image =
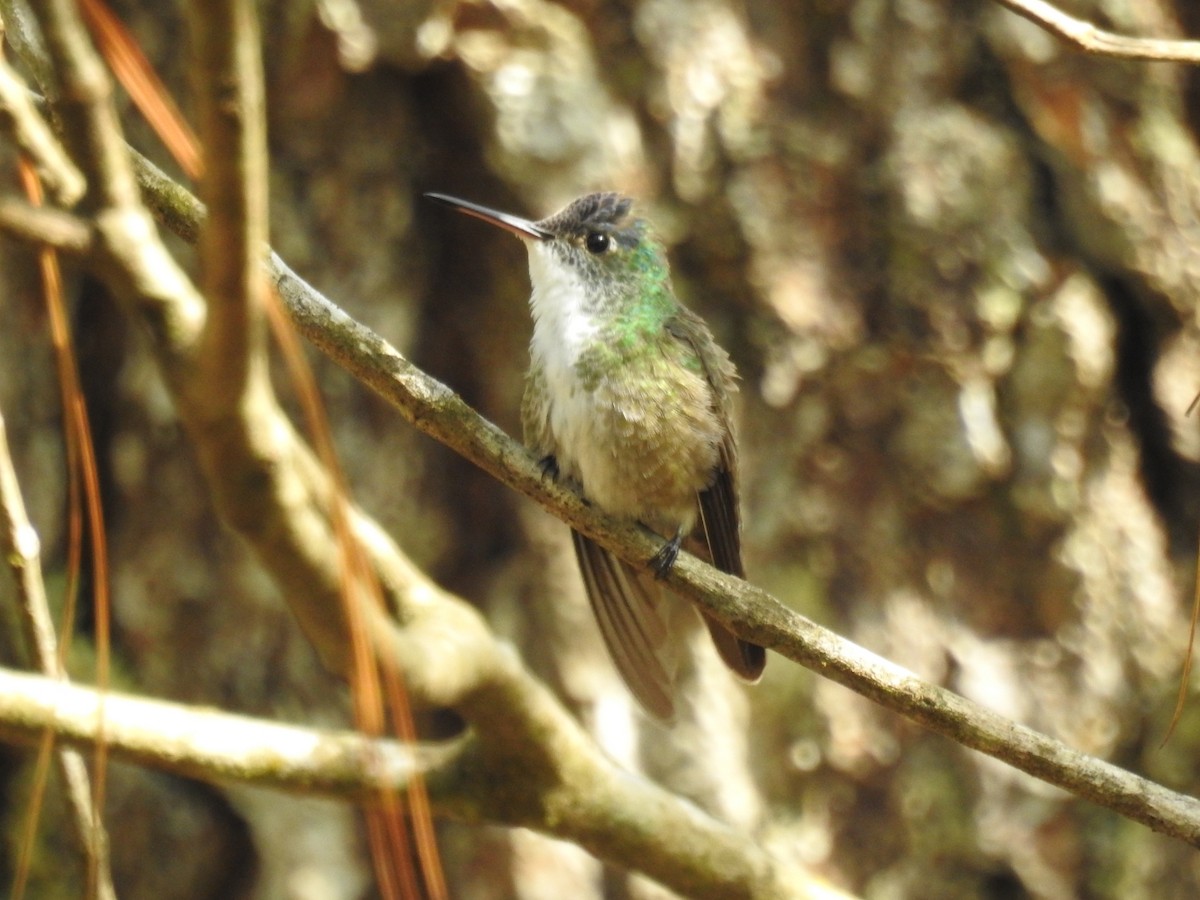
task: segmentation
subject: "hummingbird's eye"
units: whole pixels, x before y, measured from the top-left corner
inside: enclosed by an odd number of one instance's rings
[[[598,255],[607,251],[610,246],[610,236],[601,232],[589,232],[585,239],[585,244],[586,248],[590,253]]]

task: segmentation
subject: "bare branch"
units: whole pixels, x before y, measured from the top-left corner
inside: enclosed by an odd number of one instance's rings
[[[52,131],[35,106],[31,95],[25,85],[4,59],[0,56],[0,112],[7,121],[18,146],[28,154],[45,186],[60,204],[70,206],[77,202],[84,192],[86,185],[83,175],[67,156]]]
[[[89,259],[94,269],[108,281],[115,294],[133,304],[144,324],[150,329],[167,379],[176,383],[187,369],[203,324],[204,306],[198,293],[162,245],[141,203],[116,113],[111,102],[112,85],[80,19],[74,0],[32,0],[37,22],[24,15],[24,2],[3,2],[8,21],[20,23],[18,47],[33,55],[44,45],[47,58],[32,55],[25,65],[44,75],[44,84],[58,83],[56,102],[66,148],[86,179],[87,190],[80,210],[92,214],[94,238]]]
[[[471,735],[448,744],[413,746],[356,734],[283,725],[160,701],[109,693],[102,698],[92,689],[0,669],[0,735],[29,743],[48,728],[68,742],[86,746],[96,739],[99,707],[103,701],[104,737],[114,757],[206,780],[233,781],[360,800],[378,796],[381,790],[401,790],[419,773],[425,780],[438,811],[466,821],[486,820],[531,828],[575,841],[600,856],[618,860],[637,847],[639,867],[690,896],[700,898],[844,898],[848,896],[772,859],[748,837],[720,824],[650,782],[628,777],[599,753],[579,730],[557,734],[555,741],[567,740],[556,765],[543,766],[535,747],[513,755],[492,753],[484,735]]]
[[[17,583],[18,614],[25,633],[26,643],[39,669],[59,684],[66,677],[58,655],[55,633],[42,578],[38,535],[28,519],[16,474],[9,451],[4,420],[0,414],[0,555],[8,561]],[[115,898],[108,853],[108,837],[94,804],[86,766],[78,751],[59,747],[55,753],[72,813],[71,819],[88,860],[90,871],[95,873],[97,896],[102,900]],[[32,736],[39,738],[48,730],[43,728]]]
[[[75,0],[33,0],[31,4],[42,26],[48,55],[58,77],[59,95],[57,99],[67,148],[87,180],[88,190],[86,200],[89,209],[130,208],[136,204],[137,194],[116,111],[111,102],[112,84],[79,16]]]
[[[81,254],[89,252],[92,245],[92,232],[87,222],[72,214],[46,207],[34,206],[23,200],[12,197],[2,197],[0,201],[0,231],[20,240],[48,246],[68,253]]]
[[[5,420],[0,413],[0,553],[7,562],[16,584],[20,619],[25,631],[26,644],[39,669],[49,676],[58,677],[63,674],[57,652],[55,631],[49,609],[41,572],[39,537],[27,516],[17,477],[8,448]]]
[[[198,709],[163,701],[110,693],[101,695],[93,688],[0,669],[0,730],[10,738],[33,744],[48,729],[67,742],[87,747],[97,739],[97,721],[104,716],[103,737],[116,757],[201,780],[237,781],[303,793],[325,794],[350,799],[367,799],[380,786],[403,790],[415,772],[442,767],[461,752],[461,744],[442,747],[409,747],[395,741],[369,738],[354,732],[336,732],[278,724],[210,709]]]
[[[194,401],[215,418],[234,419],[244,414],[243,405],[253,401],[255,393],[268,392],[264,316],[266,286],[261,267],[267,239],[267,187],[264,91],[258,55],[260,42],[254,5],[244,0],[225,0],[189,7],[193,35],[199,132],[206,156],[206,173],[200,185],[210,213],[200,240],[202,290],[210,307],[197,360],[200,371],[194,381]],[[255,421],[246,415],[245,424]]]
[[[682,554],[666,580],[673,588],[697,601],[740,636],[774,650],[920,724],[1026,772],[1200,848],[1200,801],[1174,792],[1008,720],[948,690],[929,683],[807,619],[755,586],[723,573],[689,555]],[[299,330],[335,361],[392,402],[413,425],[449,446],[514,489],[532,497],[564,521],[632,563],[644,565],[659,549],[660,539],[643,529],[613,520],[543,476],[531,454],[464,403],[455,393],[408,362],[387,342],[351,318],[300,279],[273,254],[272,263],[280,292]]]
[[[1105,56],[1130,59],[1200,63],[1200,41],[1133,37],[1123,36],[1099,28],[1084,20],[1071,16],[1044,0],[996,0],[1000,5],[1038,25],[1076,47],[1087,52]]]

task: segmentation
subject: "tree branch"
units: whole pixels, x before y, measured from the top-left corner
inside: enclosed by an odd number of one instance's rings
[[[268,395],[264,317],[266,284],[261,267],[267,240],[267,184],[264,91],[258,55],[260,42],[256,16],[249,0],[224,0],[189,7],[192,28],[199,134],[205,150],[206,172],[200,186],[210,213],[199,240],[202,291],[208,302],[208,316],[197,360],[194,402],[213,420],[228,420],[228,431],[239,432],[238,422],[252,428],[258,420],[255,414],[246,415],[245,405],[262,403],[261,395]],[[218,457],[209,464],[227,464],[223,446],[215,445]],[[246,448],[228,448],[231,454],[241,459],[252,453]]]
[[[293,791],[368,801],[386,791],[402,791],[417,774],[424,778],[437,811],[464,821],[488,821],[532,828],[576,842],[603,858],[620,859],[637,852],[639,867],[693,898],[844,898],[848,896],[770,858],[746,836],[719,823],[650,782],[624,774],[593,749],[581,755],[559,752],[556,765],[536,766],[538,749],[500,760],[484,746],[485,736],[475,733],[446,744],[413,746],[345,731],[339,732],[271,723],[232,714],[111,693],[0,669],[0,735],[30,743],[47,729],[70,743],[85,746],[97,740],[97,724],[103,703],[104,739],[115,758],[210,781],[235,781]]]
[[[17,585],[18,615],[24,631],[25,642],[39,669],[56,683],[64,683],[65,673],[58,654],[56,638],[41,571],[39,538],[28,518],[9,450],[3,415],[0,413],[0,555],[7,560]],[[108,836],[94,804],[87,768],[78,751],[61,747],[54,751],[71,811],[71,820],[88,861],[88,871],[94,873],[96,895],[99,900],[115,900],[109,859]],[[42,728],[30,736],[34,739],[42,739],[50,730]]]
[[[798,614],[761,589],[721,572],[684,552],[666,579],[671,588],[695,600],[742,637],[775,651],[909,719],[1041,779],[1200,848],[1200,803],[1015,723],[948,690],[930,683]],[[662,540],[646,530],[606,516],[577,495],[544,478],[534,457],[446,387],[408,362],[384,340],[353,319],[296,276],[274,253],[271,261],[278,289],[298,329],[326,354],[389,401],[418,429],[446,444],[508,486],[536,500],[561,519],[633,564],[646,566]]]
[[[137,193],[116,112],[111,102],[112,84],[79,16],[75,0],[32,0],[31,4],[42,26],[48,56],[58,77],[59,95],[57,99],[67,148],[87,181],[86,205],[89,211],[107,208],[129,209],[136,206]]]
[[[0,197],[0,230],[14,238],[31,243],[42,244],[68,253],[85,254],[90,251],[92,244],[92,232],[87,222],[76,216],[53,208],[33,205],[24,200],[13,197]]]
[[[996,0],[999,4],[1086,52],[1110,57],[1156,61],[1170,61],[1200,64],[1200,41],[1192,40],[1161,39],[1123,36],[1102,29],[1084,20],[1071,16],[1044,0]]]
[[[86,186],[83,175],[68,157],[35,106],[31,95],[25,85],[4,59],[0,56],[0,112],[7,121],[17,144],[30,157],[43,183],[59,203],[69,207],[77,202],[83,194]]]
[[[443,746],[408,746],[396,741],[369,738],[355,732],[337,732],[273,723],[210,709],[193,708],[169,702],[107,692],[102,696],[93,688],[0,668],[0,733],[11,739],[33,744],[48,730],[69,743],[85,747],[97,741],[97,723],[103,716],[103,736],[113,755],[126,761],[208,781],[234,781],[291,791],[365,800],[380,788],[403,790],[415,773],[443,769],[462,752],[463,741]],[[451,783],[443,781],[446,797],[461,805],[470,799],[456,797]]]

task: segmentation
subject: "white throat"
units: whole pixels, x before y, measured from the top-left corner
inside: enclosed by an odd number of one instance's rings
[[[531,305],[534,327],[531,349],[532,356],[541,362],[549,377],[569,377],[579,356],[600,329],[596,317],[588,307],[585,285],[574,269],[554,257],[553,252],[541,242],[527,241],[532,288]]]

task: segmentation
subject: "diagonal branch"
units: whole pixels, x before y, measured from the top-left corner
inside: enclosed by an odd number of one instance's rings
[[[56,200],[66,206],[71,206],[81,197],[85,189],[84,177],[67,156],[36,107],[32,96],[17,74],[4,59],[0,56],[0,117],[11,130],[16,143],[32,160],[43,183]]]
[[[1091,23],[1068,14],[1045,0],[995,0],[1001,5],[1016,14],[1036,24],[1081,50],[1102,56],[1153,61],[1171,61],[1200,64],[1200,40],[1161,39],[1125,36],[1101,29]]]
[[[909,719],[1041,779],[1200,848],[1200,801],[1174,792],[1007,719],[944,688],[929,683],[797,613],[766,592],[683,553],[666,579],[671,587],[697,601],[740,636],[775,651]],[[473,410],[452,391],[404,359],[395,349],[302,281],[273,254],[276,283],[297,328],[327,355],[387,399],[416,427],[450,447],[510,487],[533,498],[564,521],[632,563],[644,566],[657,553],[661,540],[640,527],[618,522],[582,502],[581,497],[545,479],[531,453]]]

